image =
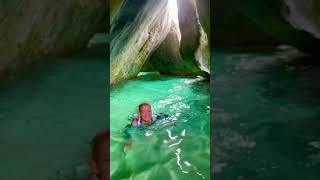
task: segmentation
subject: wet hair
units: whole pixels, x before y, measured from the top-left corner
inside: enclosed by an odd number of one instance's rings
[[[103,158],[98,156],[100,156],[100,148],[103,146],[108,146],[109,142],[109,130],[103,130],[102,132],[97,134],[92,140],[91,145],[91,157],[93,161],[98,162],[99,158]],[[107,152],[106,152],[104,153],[109,153]]]
[[[140,112],[140,111],[142,107],[142,106],[147,105],[151,108],[151,105],[150,104],[146,102],[141,102],[143,103],[140,103],[138,107],[138,111]]]

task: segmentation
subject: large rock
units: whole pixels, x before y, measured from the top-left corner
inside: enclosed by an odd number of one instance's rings
[[[112,18],[111,33],[112,38],[111,45],[111,84],[135,77],[142,70],[157,70],[163,74],[180,75],[202,75],[207,76],[210,68],[209,43],[207,35],[201,25],[201,21],[198,14],[196,1],[192,0],[177,0],[178,12],[174,11],[174,0],[152,0],[148,1],[138,0],[127,0],[123,2],[117,14]]]
[[[209,43],[207,36],[202,27],[198,13],[197,4],[195,0],[177,0],[178,4],[179,25],[181,33],[180,51],[184,62],[188,69],[198,74],[205,75],[205,72],[210,74],[210,55],[208,41]],[[199,71],[196,67],[200,67],[201,71]]]
[[[117,15],[113,18],[111,28],[111,38],[110,71],[110,85],[127,79],[135,77],[140,71],[144,63],[151,53],[166,37],[170,29],[172,20],[171,19],[171,13],[168,1],[166,0],[147,0],[149,1],[126,0],[123,4]]]
[[[224,1],[215,1],[213,12],[213,21],[215,24],[213,37],[217,43],[225,44],[246,45],[265,45],[286,44],[291,45],[309,53],[318,54],[316,47],[319,47],[320,43],[319,37],[320,29],[319,2],[315,0],[308,0],[304,1],[294,0],[271,0],[267,1],[235,0],[229,0],[228,2]]]
[[[154,52],[148,60],[147,60],[142,69],[142,71],[151,71],[149,70],[161,72],[161,74],[174,75],[195,75],[191,72],[186,70],[186,67],[180,53],[180,39],[178,35],[177,34],[177,26],[173,25],[165,39]]]
[[[197,0],[196,3],[200,21],[202,26],[208,37],[209,40],[210,38],[210,26],[211,28],[210,19],[211,19],[210,17],[210,0]],[[215,2],[211,2],[213,4],[215,4]]]
[[[284,0],[286,9],[284,12],[285,18],[289,21],[291,25],[297,29],[306,31],[313,35],[315,38],[320,39],[320,1],[316,0],[306,0],[302,1],[296,0]]]
[[[124,1],[125,0],[110,0],[110,6],[111,4],[110,9],[110,19],[113,19],[114,15],[115,16],[122,5]]]
[[[5,1],[0,1],[0,74],[5,74],[13,71],[40,58],[48,56],[57,56],[71,53],[85,47],[89,40],[98,29],[103,29],[102,24],[108,21],[106,17],[109,1],[101,0],[72,0],[66,1],[38,0],[34,1],[28,0],[19,0]]]
[[[207,35],[203,29],[199,15],[197,7],[201,6],[193,0],[177,0],[178,14],[178,24],[173,23],[170,32],[166,38],[156,50],[149,60],[153,68],[163,74],[178,75],[198,75],[207,76],[210,72],[210,60],[209,43]],[[205,16],[204,12],[202,16]],[[206,16],[210,16],[207,13]]]

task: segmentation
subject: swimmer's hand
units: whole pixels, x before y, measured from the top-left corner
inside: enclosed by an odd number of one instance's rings
[[[124,152],[127,153],[130,149],[133,143],[133,141],[129,141],[126,145],[125,143],[124,150]]]
[[[138,126],[138,122],[134,121],[132,122],[132,126]]]

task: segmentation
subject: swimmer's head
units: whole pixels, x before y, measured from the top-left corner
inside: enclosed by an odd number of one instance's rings
[[[152,115],[152,109],[150,104],[145,102],[140,104],[138,110],[140,111],[138,112],[140,116],[142,121],[146,123],[151,123]]]
[[[97,176],[102,180],[108,179],[110,174],[109,171],[109,160],[110,162],[109,153],[110,152],[109,145],[110,141],[109,140],[109,130],[104,130],[104,131],[98,134],[93,138],[92,143],[91,161],[91,165],[92,169]]]

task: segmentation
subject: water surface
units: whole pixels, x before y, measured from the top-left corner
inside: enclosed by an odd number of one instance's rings
[[[287,179],[293,180],[297,179],[311,180],[320,179],[319,171],[320,167],[320,86],[319,82],[320,70],[318,59],[306,59],[291,61],[287,58],[287,53],[274,50],[254,51],[248,51],[229,49],[218,49],[213,53],[214,67],[213,111],[214,115],[213,131],[214,137],[214,167],[215,179],[223,180],[248,179],[254,180]]]
[[[106,83],[107,67],[104,59],[78,59],[66,58],[50,63],[42,63],[12,78],[8,78],[0,81],[0,180],[14,180],[31,179],[35,180],[78,179],[85,179],[88,171],[87,162],[89,158],[90,145],[89,145],[92,138],[97,132],[106,127]]]
[[[183,179],[210,179],[210,129],[209,104],[210,100],[208,82],[202,82],[195,78],[184,78],[164,77],[162,76],[157,78],[140,79],[132,80],[122,83],[111,89],[110,101],[111,123],[110,121],[111,133],[111,145],[110,149],[111,157],[111,179],[131,179],[138,180],[142,179],[155,180],[170,179],[174,180]],[[169,118],[160,121],[156,124],[141,130],[133,127],[129,132],[135,141],[128,152],[124,154],[123,146],[128,140],[123,137],[123,129],[127,124],[129,115],[136,112],[138,104],[144,101],[146,101],[152,104],[154,113],[162,112],[168,114]]]

